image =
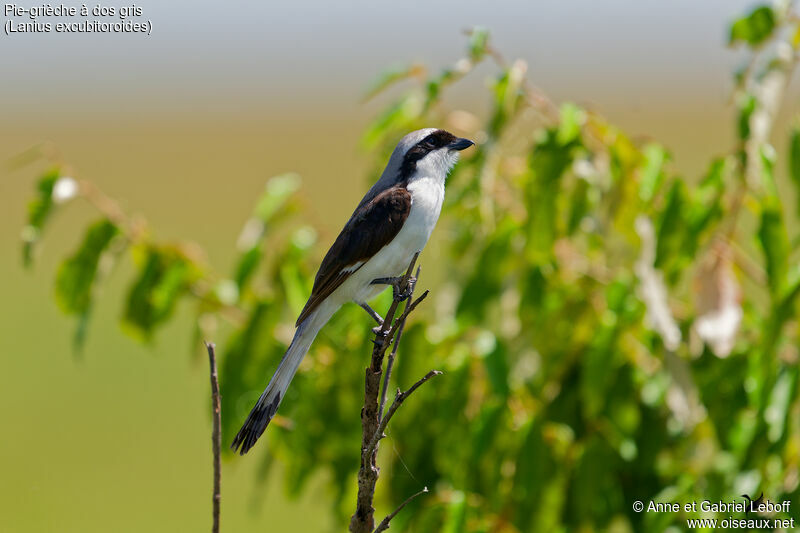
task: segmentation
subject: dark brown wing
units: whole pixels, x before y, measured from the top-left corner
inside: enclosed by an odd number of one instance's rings
[[[393,187],[379,194],[369,202],[358,208],[341,232],[323,260],[315,279],[311,295],[296,323],[297,326],[310,315],[320,303],[338,288],[347,278],[393,239],[398,234],[409,214],[411,207],[411,195],[405,187]]]

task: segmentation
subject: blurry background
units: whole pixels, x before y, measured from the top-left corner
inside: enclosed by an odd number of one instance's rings
[[[478,24],[491,30],[494,44],[508,58],[525,58],[532,81],[558,102],[570,99],[602,114],[634,136],[644,132],[672,149],[675,169],[693,179],[705,168],[709,154],[726,151],[732,144],[731,73],[746,56],[726,48],[728,23],[754,3],[742,0],[649,2],[587,1],[508,2],[488,9],[485,2],[328,3],[324,2],[262,3],[137,2],[153,25],[152,36],[21,34],[0,37],[1,108],[0,160],[5,161],[42,140],[52,141],[80,177],[93,180],[131,212],[143,214],[163,238],[191,238],[208,250],[208,262],[225,271],[234,261],[234,241],[267,177],[288,171],[301,173],[309,223],[321,230],[320,247],[330,242],[366,188],[367,157],[359,149],[359,134],[386,99],[364,104],[360,100],[371,79],[386,66],[418,61],[436,70],[462,56],[464,29]],[[4,429],[0,444],[0,528],[4,531],[195,531],[207,528],[210,485],[210,418],[204,409],[209,387],[204,360],[191,358],[186,309],[148,347],[134,342],[120,333],[118,302],[126,275],[112,277],[96,310],[86,349],[77,361],[69,350],[72,327],[52,302],[52,278],[58,259],[77,244],[76,229],[92,218],[81,208],[58,214],[33,273],[21,269],[18,240],[33,182],[31,170],[8,171],[4,166],[0,183],[0,274],[3,304],[0,308],[1,397]],[[271,477],[266,492],[253,492],[255,459],[226,461],[223,472],[223,530],[240,531],[291,522],[295,531],[313,531],[331,524],[327,492],[317,478],[299,501],[285,498],[278,474]],[[484,116],[487,110],[483,67],[456,88],[447,103]],[[783,131],[797,105],[797,84],[792,85],[775,129]]]

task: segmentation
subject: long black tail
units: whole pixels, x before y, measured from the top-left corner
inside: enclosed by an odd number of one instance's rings
[[[274,416],[287,389],[318,331],[327,319],[320,325],[316,311],[304,321],[298,328],[293,339],[270,382],[249,414],[244,424],[235,437],[230,448],[243,455],[249,451],[264,432],[269,423]]]

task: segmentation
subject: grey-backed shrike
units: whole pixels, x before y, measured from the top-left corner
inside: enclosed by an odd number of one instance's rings
[[[302,359],[320,330],[345,302],[354,301],[369,311],[379,321],[378,315],[366,303],[387,287],[374,284],[372,280],[397,276],[404,272],[414,255],[422,250],[431,235],[441,211],[446,176],[458,159],[458,152],[474,145],[472,141],[457,137],[447,131],[430,128],[411,132],[399,142],[380,178],[365,195],[324,258],[315,279],[311,295],[297,320],[295,335],[275,373],[231,445],[245,454],[263,433],[275,413]]]

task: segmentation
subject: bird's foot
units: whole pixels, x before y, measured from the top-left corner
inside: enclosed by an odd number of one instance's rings
[[[371,284],[386,285],[391,285],[393,289],[393,298],[401,302],[407,300],[413,293],[417,279],[413,276],[409,277],[407,283],[403,285],[404,276],[400,276],[398,277],[391,277],[377,278],[372,280]]]
[[[371,341],[377,346],[383,346],[385,339],[388,335],[388,331],[383,331],[383,327],[384,326],[380,325],[372,328],[372,332],[375,334],[375,338]]]

